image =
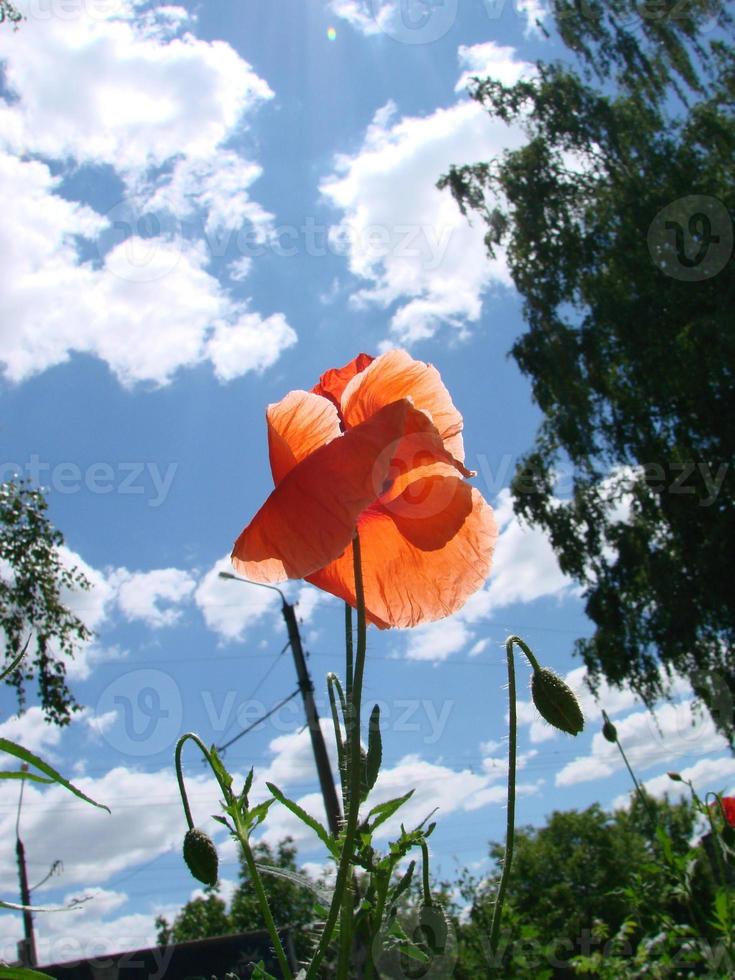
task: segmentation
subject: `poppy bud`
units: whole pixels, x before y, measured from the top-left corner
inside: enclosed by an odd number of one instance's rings
[[[606,717],[602,729],[602,733],[604,737],[609,743],[617,743],[617,730],[615,725]]]
[[[547,722],[559,730],[575,735],[582,731],[584,724],[583,715],[575,695],[562,679],[546,668],[534,669],[531,684],[532,699],[538,711]]]
[[[683,781],[681,776],[678,772],[670,771],[666,774],[671,780],[676,782]]]
[[[214,843],[206,833],[198,829],[190,829],[185,835],[183,847],[183,853],[184,859],[193,876],[202,883],[213,886],[217,883],[218,867],[218,856]]]

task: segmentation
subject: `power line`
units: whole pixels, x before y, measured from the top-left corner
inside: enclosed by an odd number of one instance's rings
[[[227,742],[216,748],[218,752],[222,753],[231,745],[264,721],[284,705],[295,697],[300,693],[300,688],[297,687],[293,692],[277,704],[269,711],[258,719]]]

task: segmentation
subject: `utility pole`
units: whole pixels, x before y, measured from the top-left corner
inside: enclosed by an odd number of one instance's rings
[[[32,913],[29,909],[30,903],[30,893],[27,876],[24,845],[21,840],[19,830],[20,818],[25,780],[21,780],[21,784],[16,823],[16,853],[19,873],[21,900],[21,904],[26,907],[23,911],[23,916],[25,939],[19,943],[20,958],[25,966],[33,968],[37,965]],[[24,763],[21,771],[28,771],[28,766]]]
[[[314,687],[309,674],[305,659],[294,606],[288,603],[282,591],[276,587],[260,583],[254,583],[227,572],[219,572],[220,578],[271,588],[279,593],[282,603],[282,612],[287,628],[289,641],[296,669],[299,689],[301,692],[321,790],[330,832],[334,837],[338,836],[341,826],[342,814],[316,706],[313,695]]]
[[[336,837],[340,831],[341,812],[317,710],[313,695],[314,689],[305,661],[294,607],[282,598],[282,612],[287,628],[310,734],[321,789],[331,834]]]

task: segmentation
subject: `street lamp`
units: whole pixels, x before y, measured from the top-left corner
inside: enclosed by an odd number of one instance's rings
[[[298,679],[298,685],[301,692],[319,780],[329,827],[331,834],[336,837],[339,833],[342,816],[317,710],[313,695],[314,689],[305,660],[294,605],[288,603],[283,592],[275,586],[253,582],[230,573],[221,571],[218,578],[268,588],[279,593],[282,604],[282,614],[285,621]]]

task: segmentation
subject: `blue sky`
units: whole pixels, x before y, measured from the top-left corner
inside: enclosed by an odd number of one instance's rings
[[[582,695],[589,728],[576,740],[549,731],[526,702],[521,706],[519,823],[540,823],[551,810],[619,801],[630,788],[615,752],[599,735],[599,713],[571,647],[590,629],[577,588],[560,573],[545,537],[515,520],[506,491],[515,459],[531,445],[539,414],[507,350],[523,328],[520,306],[502,259],[486,259],[480,223],[469,224],[434,183],[450,164],[478,161],[518,144],[522,134],[487,119],[466,96],[465,79],[476,71],[512,82],[563,50],[535,28],[539,4],[466,0],[423,6],[383,0],[247,2],[157,6],[132,0],[32,0],[19,31],[0,31],[4,97],[0,105],[0,171],[5,194],[0,235],[2,479],[19,472],[47,487],[51,517],[67,537],[66,561],[85,570],[94,589],[68,599],[96,634],[68,671],[84,712],[63,732],[44,725],[34,701],[19,719],[10,692],[2,692],[2,733],[45,755],[113,811],[111,816],[82,806],[60,791],[26,789],[22,822],[32,884],[59,858],[65,869],[33,896],[44,903],[93,894],[82,912],[36,918],[41,961],[70,959],[152,943],[156,914],[170,915],[196,891],[178,852],[185,828],[173,773],[173,747],[178,734],[193,728],[208,742],[223,743],[295,689],[295,676],[275,593],[219,579],[233,541],[272,489],[265,442],[264,407],[358,354],[402,346],[438,367],[465,419],[465,445],[478,487],[496,509],[501,535],[488,585],[451,619],[413,631],[370,632],[365,698],[384,709],[384,771],[375,790],[375,802],[416,787],[407,822],[440,807],[433,845],[435,869],[446,878],[463,865],[484,869],[487,843],[504,835],[506,704],[503,640],[510,631],[523,635],[543,662],[561,672]],[[726,788],[735,767],[709,720],[693,713],[687,684],[675,681],[674,700],[651,717],[627,691],[600,691],[634,765],[654,793],[669,790],[666,769],[686,771],[702,790]],[[269,778],[318,814],[321,807],[298,699],[232,746],[226,760],[239,775],[254,764],[259,787]],[[324,674],[342,666],[342,611],[336,600],[292,582],[322,715],[326,716]],[[13,840],[18,788],[2,792],[2,896],[17,896]],[[188,756],[193,812],[214,834],[217,791],[194,755]],[[273,807],[266,832],[269,841],[295,834],[303,861],[316,870],[325,856],[284,811]],[[2,955],[12,960],[21,917],[0,916]],[[220,836],[225,894],[235,878],[234,848]]]

